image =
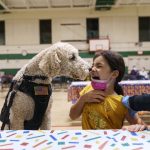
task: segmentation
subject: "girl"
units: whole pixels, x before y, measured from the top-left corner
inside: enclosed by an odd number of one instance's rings
[[[72,106],[70,110],[70,117],[71,119],[75,119],[79,117],[82,113],[82,128],[85,129],[118,129],[122,128],[125,117],[129,122],[131,124],[144,124],[135,129],[134,127],[133,131],[142,130],[147,127],[146,126],[143,121],[139,118],[137,114],[134,114],[134,116],[131,116],[128,111],[126,107],[122,104],[123,92],[122,88],[118,84],[122,79],[124,75],[125,71],[125,65],[122,57],[118,54],[114,52],[110,51],[101,51],[96,53],[95,57],[93,59],[93,65],[91,70],[90,73],[92,80],[92,86],[91,84],[86,87],[81,92],[80,94],[81,96],[74,106]],[[99,81],[97,84],[94,82],[98,80]],[[98,86],[101,89],[99,90],[98,91]],[[103,79],[103,83],[101,83],[102,81]]]

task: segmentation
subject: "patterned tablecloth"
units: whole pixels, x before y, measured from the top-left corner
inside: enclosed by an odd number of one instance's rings
[[[46,130],[31,131],[25,130],[12,130],[8,131],[0,131],[0,150],[33,150],[31,149],[40,150],[63,150],[67,149],[82,150],[82,149],[89,150],[149,150],[150,142],[150,131],[135,132],[131,132],[120,130],[50,130],[52,131]]]
[[[137,80],[135,81],[123,81],[119,83],[123,88],[125,96],[126,95],[139,95],[145,93],[146,93],[150,94],[150,80]],[[90,82],[72,82],[68,89],[68,101],[72,101],[74,103],[79,97],[79,92],[88,84],[90,84]]]

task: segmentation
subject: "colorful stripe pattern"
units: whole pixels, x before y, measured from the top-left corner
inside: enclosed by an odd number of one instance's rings
[[[78,150],[76,149],[83,150],[81,149],[92,150],[127,150],[125,149],[132,150],[141,150],[139,149],[149,150],[150,142],[150,131],[135,132],[130,132],[123,130],[65,130],[67,131],[61,130],[54,130],[50,131],[42,130],[35,131],[29,130],[31,131],[15,130],[12,130],[8,131],[0,131],[0,150],[33,150],[51,150],[49,149],[56,150],[71,149]]]

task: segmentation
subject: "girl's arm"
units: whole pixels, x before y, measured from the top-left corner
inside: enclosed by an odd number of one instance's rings
[[[136,132],[139,131],[143,131],[143,130],[148,128],[147,124],[139,117],[138,113],[136,113],[133,115],[132,116],[130,112],[129,114],[129,110],[126,115],[126,117],[127,121],[132,125],[127,126],[123,126],[123,129],[127,129],[127,130]]]
[[[92,103],[94,102],[99,103],[103,101],[105,97],[105,95],[104,91],[93,90],[81,96],[75,104],[71,107],[69,115],[71,119],[74,119],[72,120],[79,118],[82,113],[85,103]]]
[[[72,120],[76,119],[76,118],[80,117],[81,113],[82,113],[85,102],[83,98],[81,96],[76,103],[71,107],[69,115]]]

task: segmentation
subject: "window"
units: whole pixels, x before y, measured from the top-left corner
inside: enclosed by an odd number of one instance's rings
[[[0,45],[4,45],[5,43],[5,22],[4,21],[0,21]]]
[[[52,35],[51,28],[51,20],[40,20],[40,44],[50,44],[52,42],[52,38],[51,33]]]
[[[150,41],[150,17],[139,17],[139,41],[141,42],[146,41]]]
[[[88,18],[86,21],[87,35],[87,40],[92,39],[98,39],[99,37],[99,20],[96,18]]]

